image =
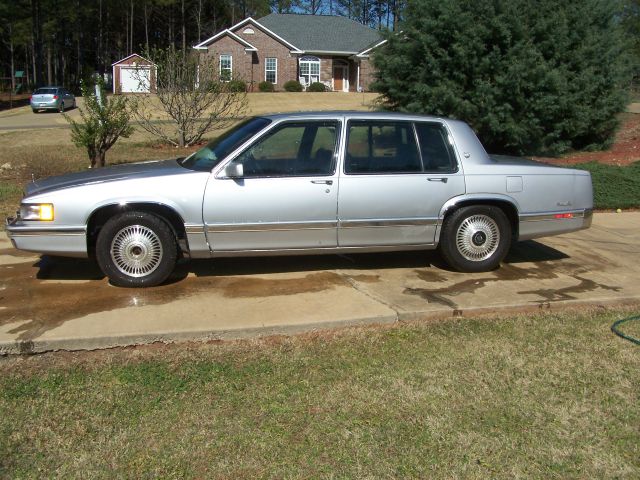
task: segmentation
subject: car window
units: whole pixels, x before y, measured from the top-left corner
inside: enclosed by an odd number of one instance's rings
[[[208,145],[195,152],[180,162],[180,165],[188,169],[200,171],[209,171],[218,164],[228,155],[250,138],[268,125],[272,121],[268,119],[258,117],[252,118],[240,123],[208,144]]]
[[[448,133],[442,124],[436,123],[418,122],[415,124],[425,171],[436,173],[450,173],[456,171],[457,167],[455,157]]]
[[[57,92],[55,88],[39,88],[41,89],[37,89],[34,93],[35,95],[50,94],[56,94],[56,92]]]
[[[422,166],[419,155],[412,124],[408,122],[388,121],[351,121],[349,125],[348,136],[347,155],[345,163],[345,174],[369,174],[422,172]]]
[[[239,156],[234,162],[243,164],[244,177],[304,176],[317,175],[331,175],[335,170],[334,154],[338,136],[339,122],[335,121],[287,122],[276,127],[264,137],[259,140]]]

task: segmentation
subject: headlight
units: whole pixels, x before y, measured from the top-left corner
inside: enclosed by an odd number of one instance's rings
[[[20,210],[20,218],[23,220],[28,220],[51,221],[54,219],[54,209],[53,204],[45,203],[43,204],[25,204],[21,205]]]

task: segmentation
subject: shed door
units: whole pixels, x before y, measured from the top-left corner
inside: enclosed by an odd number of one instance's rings
[[[121,67],[120,72],[121,93],[148,93],[150,89],[150,68],[132,67]]]

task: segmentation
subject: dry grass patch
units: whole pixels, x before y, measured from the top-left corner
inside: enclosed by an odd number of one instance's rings
[[[637,478],[640,474],[640,378],[640,349],[612,335],[608,328],[615,318],[630,314],[626,311],[537,315],[492,319],[458,319],[429,325],[416,324],[346,330],[333,334],[239,342],[167,346],[4,359],[0,364],[0,467],[10,477],[32,477],[48,471],[64,477],[146,476],[228,478],[343,478],[514,478]]]

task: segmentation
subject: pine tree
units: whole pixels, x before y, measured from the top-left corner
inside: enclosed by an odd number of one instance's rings
[[[481,0],[416,0],[409,3],[399,33],[388,35],[388,43],[374,53],[374,64],[377,68],[376,89],[385,96],[385,108],[414,112],[420,112],[462,119],[470,123],[488,149],[496,152],[524,154],[543,153],[557,154],[569,150],[605,145],[617,126],[616,115],[624,109],[629,76],[626,41],[621,29],[614,3],[606,0]]]

